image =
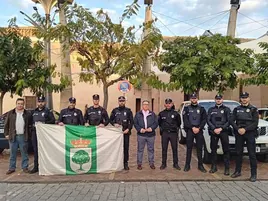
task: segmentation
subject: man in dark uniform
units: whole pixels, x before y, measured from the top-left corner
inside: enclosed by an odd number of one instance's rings
[[[219,139],[221,140],[221,142],[224,154],[224,162],[225,168],[224,175],[229,175],[229,162],[230,158],[229,151],[229,137],[230,127],[229,120],[231,112],[231,110],[223,104],[223,99],[222,95],[219,94],[215,96],[215,100],[216,104],[214,107],[209,108],[208,113],[208,118],[207,120],[209,133],[211,137],[211,143],[210,145],[211,149],[212,163],[210,173],[214,173],[217,172],[217,151]]]
[[[33,111],[32,116],[33,129],[32,132],[32,143],[34,151],[34,165],[33,169],[29,172],[31,174],[35,173],[39,171],[38,164],[38,147],[36,131],[35,124],[36,123],[41,122],[39,123],[51,124],[55,124],[55,118],[53,112],[44,105],[46,105],[45,98],[44,96],[40,96],[39,98],[38,96],[38,104],[37,102],[38,107]]]
[[[99,96],[100,95],[97,94],[93,95],[93,106],[89,107],[86,111],[84,116],[85,126],[89,126],[90,125],[103,127],[108,125],[109,123],[109,119],[107,111],[102,107],[99,104]]]
[[[204,107],[200,106],[198,103],[197,95],[195,93],[190,95],[190,98],[191,104],[185,108],[183,112],[183,116],[184,128],[187,134],[186,139],[187,150],[186,157],[186,163],[184,169],[185,173],[186,172],[190,170],[190,164],[191,160],[192,150],[194,139],[196,140],[196,144],[198,161],[198,168],[201,172],[205,173],[207,172],[204,167],[203,165],[202,154],[202,150],[204,145],[204,141],[203,130],[206,124],[207,119],[207,115],[205,110]]]
[[[255,138],[257,135],[258,121],[259,121],[257,108],[250,104],[249,94],[246,92],[244,92],[240,95],[241,105],[235,108],[231,117],[230,121],[235,133],[236,137],[236,148],[237,152],[236,167],[235,171],[231,177],[234,178],[241,176],[241,172],[243,152],[245,142],[246,142],[250,160],[251,174],[250,181],[255,182],[257,177],[257,170],[256,149],[256,145]]]
[[[116,127],[118,127],[122,126],[122,130],[124,135],[124,168],[125,170],[129,170],[128,162],[129,158],[129,138],[131,134],[131,130],[133,127],[133,114],[130,108],[125,107],[126,101],[125,97],[124,96],[120,96],[118,99],[119,107],[113,109],[110,116],[110,123]]]
[[[76,108],[75,109],[76,103],[76,99],[74,97],[70,97],[72,98],[69,98],[69,104],[68,108],[62,109],[59,116],[59,122],[58,124],[62,126],[65,124],[74,125],[84,125],[84,121],[82,113],[82,111]]]
[[[166,160],[167,162],[167,155],[169,141],[171,144],[173,155],[173,166],[174,168],[179,170],[181,169],[178,164],[178,131],[180,127],[181,123],[181,119],[180,116],[176,110],[175,112],[173,105],[174,107],[172,100],[168,97],[165,101],[165,107],[166,109],[160,112],[158,117],[158,121],[160,129],[161,140],[162,146],[162,164],[160,167],[161,171],[167,167]]]

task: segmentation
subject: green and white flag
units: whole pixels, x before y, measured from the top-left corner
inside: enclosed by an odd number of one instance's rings
[[[39,175],[68,175],[96,173],[107,173],[115,171],[119,171],[123,169],[123,135],[121,130],[112,126],[108,126],[103,128],[92,126],[93,127],[75,126],[67,125],[63,126],[43,124],[36,124],[38,143],[39,167]]]

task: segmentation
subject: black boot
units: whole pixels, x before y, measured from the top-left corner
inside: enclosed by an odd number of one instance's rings
[[[225,167],[224,175],[228,176],[229,175],[230,175],[229,167]]]
[[[178,164],[174,164],[173,167],[174,168],[178,170],[182,170],[181,169]]]
[[[254,173],[254,175],[251,175],[250,180],[252,182],[256,182],[257,177]]]
[[[160,170],[163,170],[167,167],[166,164],[162,164],[160,167]]]
[[[33,174],[37,172],[39,172],[38,168],[34,167],[33,169],[29,171],[29,174]]]
[[[206,173],[207,171],[204,167],[203,165],[198,165],[198,171],[199,169],[202,173]]]
[[[187,172],[190,170],[190,165],[189,164],[185,164],[184,171]]]
[[[217,166],[216,165],[212,165],[210,170],[209,173],[213,173],[217,172]]]
[[[241,172],[239,172],[235,171],[231,176],[232,178],[236,178],[240,176],[241,176]]]
[[[129,170],[129,168],[128,163],[125,163],[124,166],[124,170]]]

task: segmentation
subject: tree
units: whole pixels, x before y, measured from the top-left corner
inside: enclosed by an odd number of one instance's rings
[[[238,86],[238,79],[237,72],[249,73],[254,63],[254,58],[252,58],[252,51],[247,49],[246,50],[242,50],[235,45],[239,44],[239,40],[229,37],[225,37],[218,34],[210,37],[205,36],[197,37],[189,37],[185,38],[179,37],[173,41],[163,43],[163,53],[160,57],[159,62],[160,66],[160,70],[165,71],[170,74],[170,83],[166,84],[156,79],[151,79],[151,84],[156,87],[166,90],[176,90],[181,89],[187,94],[195,92],[199,93],[200,89],[207,91],[217,90],[218,92],[222,92],[228,88],[232,89]]]
[[[82,166],[84,164],[89,162],[90,160],[89,154],[85,151],[84,150],[80,150],[76,152],[75,153],[73,157],[72,156],[72,161],[77,164],[81,166],[80,167],[79,170],[83,171]]]
[[[24,89],[28,88],[35,94],[39,95],[44,93],[45,89],[48,89],[52,91],[59,91],[63,89],[69,83],[63,78],[61,79],[62,83],[58,84],[51,84],[47,82],[48,75],[55,74],[55,65],[48,68],[44,68],[44,63],[43,61],[44,57],[40,43],[37,43],[33,45],[29,37],[24,37],[19,34],[13,20],[12,19],[9,28],[1,28],[0,31],[0,91],[0,115],[3,111],[3,99],[5,94],[9,92],[12,96],[16,94],[21,96]]]
[[[256,54],[255,57],[255,61],[254,66],[249,74],[249,77],[242,80],[242,83],[248,85],[262,85],[260,84],[268,85],[268,43],[265,43],[263,42],[258,45],[265,51],[264,53]]]
[[[104,102],[103,107],[107,109],[108,99],[108,88],[112,85],[123,79],[127,79],[131,81],[138,77],[141,77],[145,79],[146,75],[142,74],[142,65],[145,57],[154,51],[160,44],[162,38],[159,30],[153,27],[153,21],[145,24],[136,29],[133,25],[127,28],[123,25],[124,20],[129,18],[133,15],[135,15],[139,7],[136,0],[129,6],[128,6],[122,15],[120,22],[114,23],[109,16],[109,15],[102,10],[99,10],[96,15],[84,8],[75,4],[71,7],[65,7],[66,11],[67,25],[57,25],[56,27],[52,27],[48,36],[53,39],[64,37],[69,39],[73,51],[76,51],[80,56],[78,59],[82,72],[80,75],[80,81],[91,83],[95,82],[103,84]],[[150,33],[139,42],[136,38],[136,32],[143,28],[150,28]]]

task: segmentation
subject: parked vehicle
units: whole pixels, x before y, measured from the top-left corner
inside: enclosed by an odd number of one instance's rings
[[[259,116],[259,118],[264,120],[267,121],[268,121],[268,108],[258,108]]]
[[[4,114],[0,116],[0,154],[2,153],[4,149],[9,149],[9,143],[7,139],[5,138],[4,133],[4,125],[5,119],[7,115],[7,113],[4,113]],[[32,150],[32,145],[31,140],[29,140],[29,144],[28,149],[29,152],[32,152],[33,148]],[[58,120],[59,116],[59,113],[55,111],[53,111],[54,115],[56,120]]]
[[[256,140],[256,149],[257,159],[262,162],[268,162],[268,122],[262,119],[259,119],[258,130],[259,137]],[[210,158],[211,153],[210,144],[210,136],[209,134],[207,125],[205,126],[204,135],[205,143],[204,148],[203,159],[204,163],[210,163],[211,157]],[[236,154],[235,145],[235,136],[232,130],[229,135],[229,141],[230,153],[232,154]],[[209,108],[214,106],[216,101],[212,100],[199,100],[198,103],[202,106],[208,111]],[[240,102],[229,100],[224,100],[223,103],[225,105],[231,109],[232,112],[235,107],[236,107],[241,104],[238,103]],[[185,132],[183,127],[183,123],[182,123],[182,124],[179,135],[181,144],[185,144],[186,142],[186,132]],[[186,106],[190,105],[190,101],[186,101],[181,104],[179,111],[181,115],[182,121],[183,122],[182,113],[181,111],[183,111]],[[223,152],[220,140],[219,142],[217,152],[217,154],[221,155],[224,153]],[[244,150],[244,154],[248,154],[247,148],[245,143]],[[267,109],[267,115],[268,113],[268,107]]]

